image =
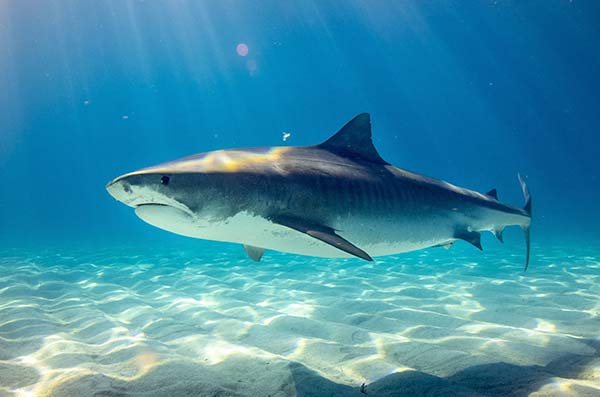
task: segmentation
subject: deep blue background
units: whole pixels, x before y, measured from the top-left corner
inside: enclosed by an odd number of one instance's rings
[[[104,190],[105,183],[121,173],[193,153],[221,148],[283,144],[282,131],[291,132],[290,145],[314,144],[325,139],[358,112],[371,112],[375,143],[384,158],[399,166],[481,191],[497,186],[501,200],[521,206],[522,198],[516,178],[517,171],[526,175],[534,198],[534,241],[593,241],[600,237],[599,180],[600,137],[600,2],[594,1],[309,1],[56,1],[7,0],[0,2],[0,238],[6,243],[61,241],[127,241],[172,237],[139,221],[129,209],[113,200]],[[245,42],[250,49],[247,58],[236,54],[236,44]]]

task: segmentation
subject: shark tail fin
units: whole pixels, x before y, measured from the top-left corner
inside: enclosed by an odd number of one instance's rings
[[[530,229],[532,209],[532,204],[531,195],[527,186],[524,180],[520,174],[518,174],[518,178],[522,189],[525,200],[525,204],[523,209],[529,217],[528,222],[520,226],[523,230],[526,242],[526,254],[525,267],[524,272],[528,269],[530,258]]]

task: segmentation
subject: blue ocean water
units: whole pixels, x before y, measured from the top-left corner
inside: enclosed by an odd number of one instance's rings
[[[360,383],[372,384],[372,395],[417,395],[427,390],[467,395],[593,395],[599,387],[600,180],[598,171],[600,118],[600,3],[593,1],[302,1],[143,1],[7,0],[0,2],[0,326],[0,396],[53,395],[219,395],[360,395]],[[386,257],[371,266],[356,260],[317,259],[269,252],[261,264],[250,263],[239,246],[186,239],[148,226],[106,193],[105,183],[123,173],[198,152],[234,147],[314,144],[323,141],[361,111],[371,113],[374,143],[384,159],[395,165],[479,191],[497,188],[502,201],[521,207],[523,200],[516,173],[524,175],[533,195],[532,264],[529,273],[521,273],[524,245],[519,229],[508,232],[503,246],[486,236],[483,253],[466,246]],[[150,392],[147,384],[159,379],[166,388]],[[194,381],[181,387],[177,371]],[[504,373],[503,377],[484,380],[483,373]],[[556,364],[569,358],[571,371]],[[397,381],[390,375],[415,373]]]

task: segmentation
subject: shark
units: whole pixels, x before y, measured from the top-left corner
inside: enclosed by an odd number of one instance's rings
[[[529,264],[530,253],[531,195],[523,177],[517,175],[525,198],[525,207],[519,208],[499,202],[496,188],[482,194],[447,182],[396,167],[383,159],[373,145],[370,114],[362,113],[353,118],[336,133],[322,143],[311,146],[285,146],[219,150],[197,154],[145,168],[119,176],[107,184],[106,189],[111,196],[135,210],[136,215],[149,224],[173,233],[194,238],[241,244],[252,261],[260,261],[266,249],[301,255],[332,258],[357,257],[371,262],[374,257],[403,253],[431,247],[449,247],[459,240],[465,241],[482,250],[481,232],[492,232],[502,243],[504,228],[518,225],[524,232],[526,244],[525,271]]]

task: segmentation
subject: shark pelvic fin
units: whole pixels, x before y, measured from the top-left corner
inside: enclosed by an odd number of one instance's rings
[[[329,151],[346,157],[357,158],[368,161],[381,164],[389,164],[382,159],[373,144],[372,139],[370,116],[368,113],[362,113],[355,117],[346,124],[334,135],[318,146]]]
[[[284,216],[279,216],[277,217],[272,217],[271,221],[280,225],[288,227],[297,231],[308,235],[347,253],[362,259],[369,261],[374,260],[366,252],[357,247],[347,240],[335,233],[335,230],[329,227],[312,223],[303,219]]]
[[[465,231],[460,231],[455,234],[455,238],[458,239],[464,240],[464,241],[468,242],[476,247],[480,250],[483,250],[481,243],[481,234],[478,232],[474,231],[470,231],[464,230]]]
[[[488,193],[487,191],[486,196],[490,197],[494,199],[498,200],[497,190],[494,188],[495,189],[491,189]]]
[[[243,243],[243,247],[246,253],[253,261],[258,262],[260,261],[265,251],[265,249],[264,248],[256,247],[244,244]]]

